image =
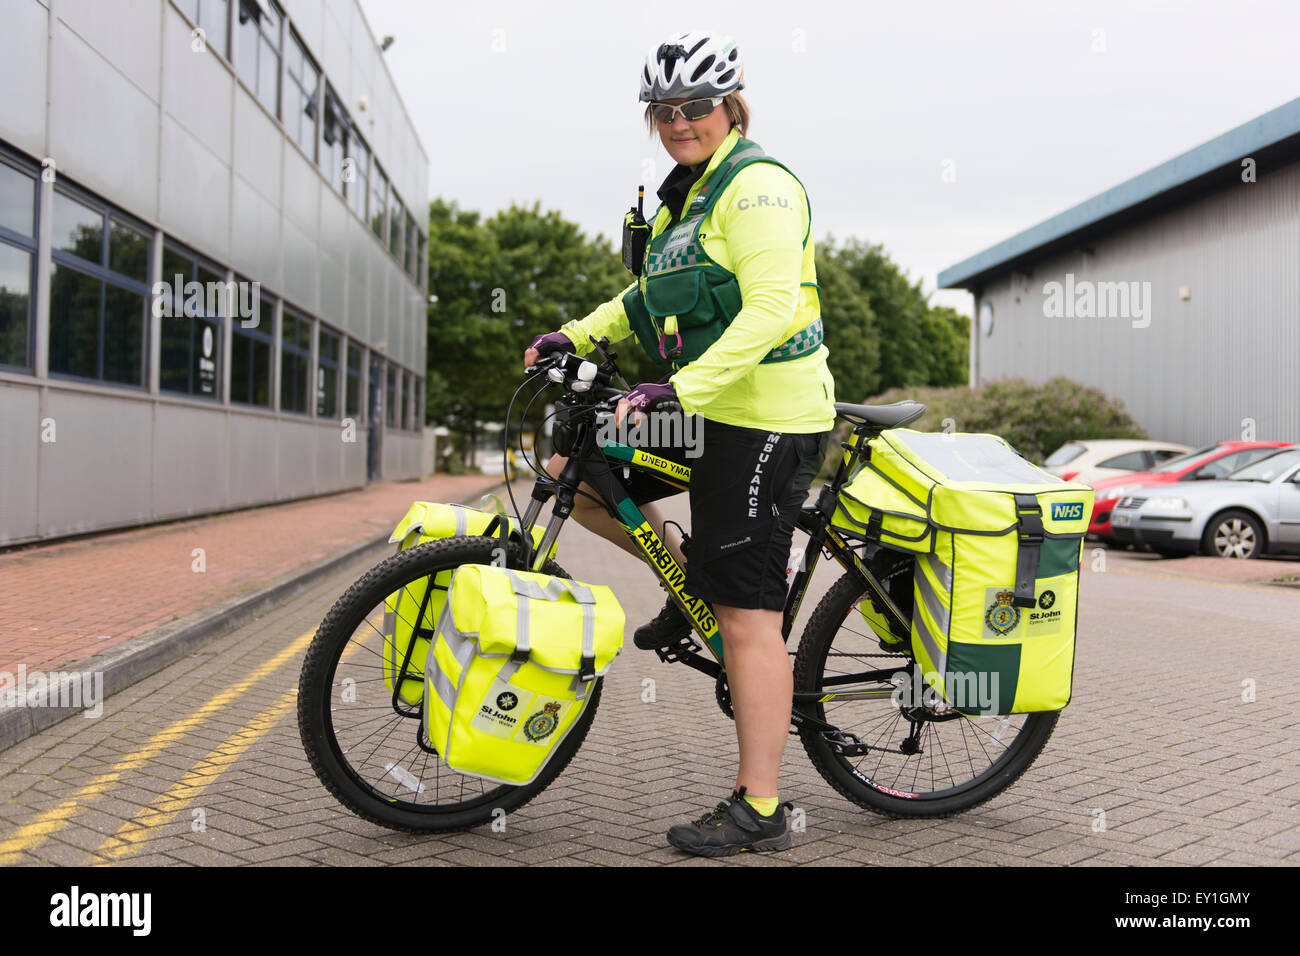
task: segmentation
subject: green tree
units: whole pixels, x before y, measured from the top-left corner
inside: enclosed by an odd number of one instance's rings
[[[438,199],[429,204],[429,289],[435,298],[428,309],[426,412],[430,420],[444,423],[472,441],[477,420],[503,421],[511,396],[522,382],[524,349],[536,334],[556,330],[568,319],[585,315],[624,288],[626,274],[608,241],[599,235],[592,241],[557,212],[513,206],[483,221],[477,212],[458,209],[456,203]],[[532,425],[541,418],[541,401],[532,407]]]
[[[829,351],[828,365],[834,379],[837,398],[842,401],[857,402],[880,389],[880,349],[879,338],[870,301],[859,284],[833,253],[833,241],[828,238],[826,247],[818,245],[816,267],[825,332],[825,343]]]
[[[969,381],[969,369],[970,319],[953,308],[942,306],[932,306],[927,309],[923,322],[924,339],[930,346],[931,358],[923,384],[931,386],[965,385]]]

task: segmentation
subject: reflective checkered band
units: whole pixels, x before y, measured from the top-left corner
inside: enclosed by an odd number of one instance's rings
[[[705,216],[701,215],[686,219],[664,232],[651,243],[645,270],[646,275],[657,275],[705,264],[709,262],[697,238],[698,230]]]
[[[819,316],[813,323],[796,333],[779,346],[771,351],[763,361],[767,362],[784,361],[800,357],[815,351],[822,345],[824,336],[823,319]]]

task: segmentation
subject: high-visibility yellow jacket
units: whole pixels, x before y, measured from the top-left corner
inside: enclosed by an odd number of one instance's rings
[[[687,348],[687,361],[669,378],[685,411],[730,425],[793,433],[828,431],[834,423],[834,384],[827,366],[828,349],[822,344],[791,359],[778,357],[821,337],[820,310],[810,226],[810,206],[798,178],[774,161],[749,161],[723,182],[714,175],[735,148],[756,148],[733,127],[686,196],[679,222],[663,204],[654,216],[647,261],[659,254],[658,267],[583,318],[561,327],[581,355],[591,350],[588,336],[620,341],[635,332],[652,359],[661,360],[644,320],[647,310],[656,331],[672,330],[678,316],[665,314],[674,307],[683,310],[683,337],[691,338],[690,316],[709,318],[694,330],[695,349]],[[726,322],[728,288],[719,284],[731,274],[739,291],[739,308]],[[699,271],[698,306],[692,296],[682,299],[682,273]],[[656,283],[673,277],[672,293],[656,292]],[[711,196],[705,191],[720,184],[721,191]]]

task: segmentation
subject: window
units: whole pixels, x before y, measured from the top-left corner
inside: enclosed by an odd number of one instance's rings
[[[1145,470],[1148,466],[1147,453],[1142,451],[1134,451],[1099,463],[1097,467],[1129,470],[1134,471]]]
[[[32,312],[34,306],[32,290],[36,246],[35,235],[37,184],[35,175],[9,165],[0,160],[0,365],[28,370],[31,366],[30,338],[33,325]]]
[[[1045,467],[1049,468],[1062,466],[1075,459],[1084,452],[1085,446],[1075,442],[1068,442],[1050,455],[1044,462]]]
[[[370,208],[370,219],[373,232],[382,240],[385,236],[385,219],[388,183],[387,178],[376,163],[370,182],[371,195]]]
[[[321,327],[319,331],[317,377],[316,388],[317,416],[324,418],[338,418],[338,399],[340,336]]]
[[[231,391],[232,402],[269,408],[271,404],[270,387],[270,368],[273,343],[273,337],[265,330],[272,327],[271,320],[274,313],[274,302],[264,295],[259,297],[258,308],[259,325],[245,328],[240,320],[232,322]]]
[[[354,342],[349,342],[347,350],[345,414],[357,421],[360,417],[363,356],[365,351]]]
[[[0,161],[0,233],[7,231],[18,237],[32,238],[35,234],[36,188],[35,176]]]
[[[337,192],[343,194],[343,171],[349,125],[347,118],[332,89],[327,86],[320,158],[320,165],[327,179]]]
[[[412,425],[413,430],[419,431],[424,427],[425,415],[424,383],[423,379],[416,379],[414,394],[414,415]]]
[[[1162,463],[1176,457],[1181,457],[1184,453],[1169,449],[1156,449],[1151,452],[1154,463]]]
[[[281,49],[280,31],[282,16],[277,6],[270,2],[260,3],[256,0],[240,0],[238,27],[238,66],[241,79],[271,113],[279,117],[278,102]]]
[[[146,227],[131,222],[107,204],[60,184],[55,190],[52,211],[52,260],[50,295],[50,373],[136,386],[145,385],[145,320],[150,290],[146,284],[152,239]]]
[[[0,241],[0,366],[28,368],[32,301],[31,290],[33,262],[33,254]]]
[[[401,262],[401,241],[404,218],[404,210],[399,198],[394,190],[390,190],[389,246],[391,254]]]
[[[387,367],[386,396],[386,425],[390,428],[397,428],[397,393],[399,370],[396,366],[390,363]]]
[[[228,21],[228,0],[178,0],[178,5],[192,21],[204,31],[207,45],[224,56],[229,55],[226,40]]]
[[[284,124],[290,136],[313,162],[316,158],[316,134],[317,96],[320,73],[306,53],[296,35],[291,32],[286,46],[287,68],[283,116]]]
[[[162,279],[170,287],[171,301],[164,304],[160,325],[160,390],[218,400],[218,366],[224,314],[233,311],[233,306],[225,301],[234,287],[226,285],[224,275],[217,266],[205,262],[168,240],[164,245]]]
[[[282,315],[280,411],[308,414],[308,397],[311,324],[309,320],[293,313],[286,307]]]
[[[347,156],[351,160],[349,176],[345,177],[345,189],[349,204],[358,217],[366,221],[366,205],[369,192],[368,179],[369,150],[356,134],[354,130],[347,143]]]
[[[400,393],[401,398],[400,415],[400,428],[403,430],[410,430],[410,404],[411,378],[409,373],[402,374]]]
[[[405,260],[405,270],[413,276],[417,275],[416,243],[415,239],[416,229],[414,217],[408,210],[405,215],[405,234],[404,238]]]

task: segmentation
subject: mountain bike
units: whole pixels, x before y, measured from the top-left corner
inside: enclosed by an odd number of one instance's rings
[[[424,731],[419,708],[388,690],[383,671],[386,600],[412,583],[444,591],[459,565],[492,563],[569,577],[549,555],[585,482],[631,538],[693,626],[691,637],[654,651],[664,662],[684,664],[711,679],[717,705],[732,718],[722,641],[710,606],[683,591],[684,571],[615,477],[615,469],[643,469],[684,490],[690,485],[690,468],[627,445],[597,440],[627,388],[603,342],[595,343],[598,362],[567,353],[554,353],[528,369],[526,380],[564,387],[555,404],[553,435],[556,452],[569,460],[555,480],[539,470],[518,535],[450,537],[400,551],[368,571],[330,608],[306,654],[299,683],[298,718],[301,739],[316,775],[338,800],[362,818],[388,828],[416,832],[445,832],[486,824],[535,798],[561,773],[581,746],[597,712],[603,680],[597,680],[585,712],[533,783],[522,786],[499,785],[458,773],[443,764]],[[850,426],[834,476],[799,514],[798,529],[809,537],[789,587],[781,625],[786,642],[820,559],[834,560],[845,572],[825,593],[807,622],[794,654],[793,728],[814,766],[836,791],[860,806],[893,817],[944,817],[975,807],[1011,787],[1043,750],[1058,720],[1057,712],[985,716],[958,711],[933,695],[917,694],[909,642],[914,556],[844,535],[830,524],[840,490],[869,453],[866,442],[884,429],[904,426],[924,414],[924,404],[905,402],[879,406],[836,404],[836,414]],[[548,502],[554,502],[541,541],[534,548],[530,533]],[[859,609],[868,605],[891,639],[883,639]]]

